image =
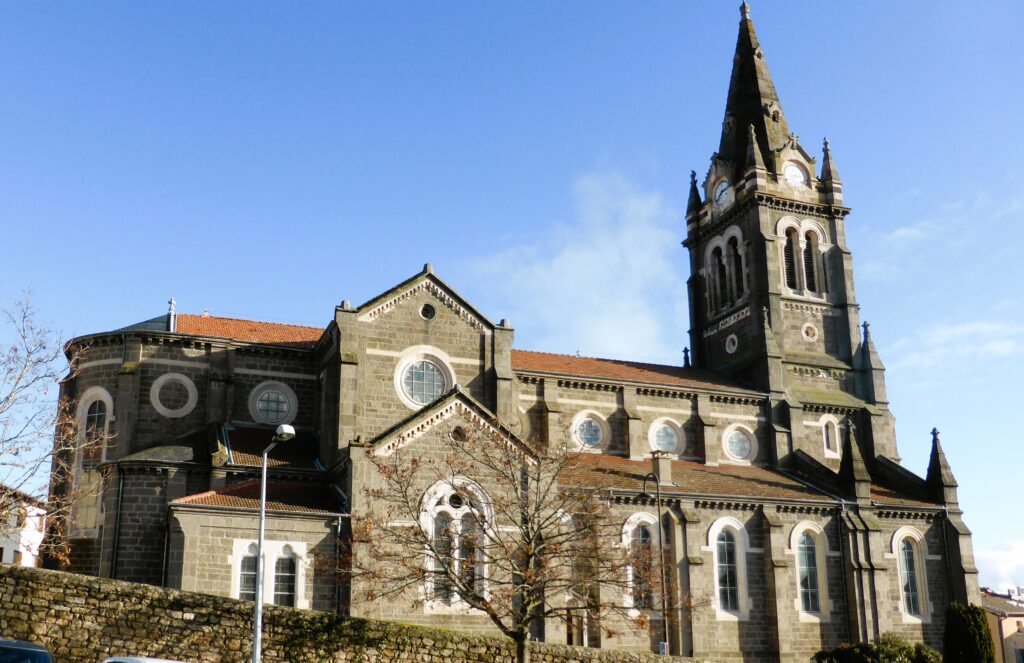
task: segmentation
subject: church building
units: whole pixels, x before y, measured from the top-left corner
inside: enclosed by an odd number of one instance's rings
[[[408,439],[428,450],[445,433],[448,413],[462,409],[496,421],[523,439],[564,437],[585,452],[587,468],[616,476],[614,509],[621,515],[623,542],[663,539],[675,593],[708,598],[705,606],[672,614],[666,629],[669,653],[727,661],[805,661],[818,650],[845,642],[874,640],[887,631],[941,649],[946,606],[953,600],[981,604],[970,533],[962,519],[955,480],[934,431],[927,474],[922,478],[902,467],[885,385],[885,370],[856,300],[843,185],[827,140],[816,157],[792,134],[744,2],[719,143],[705,177],[692,176],[681,240],[690,264],[689,289],[665,297],[689,297],[691,355],[680,366],[562,355],[517,348],[510,324],[489,320],[428,266],[359,306],[345,301],[322,314],[325,324],[308,327],[180,313],[175,310],[144,322],[71,340],[68,351],[82,351],[61,395],[75,404],[84,443],[75,464],[74,485],[86,494],[69,523],[72,571],[251,600],[255,597],[255,548],[261,455],[280,423],[295,426],[297,436],[271,453],[264,599],[276,604],[465,630],[494,631],[486,618],[439,598],[420,603],[354,601],[348,588],[319,573],[314,558],[335,558],[350,535],[348,519],[368,508],[364,488],[375,481],[367,457]],[[658,652],[661,618],[653,613],[649,627],[608,636],[596,623],[550,624],[539,636],[552,643]],[[660,464],[662,520],[653,501],[640,499],[647,473]]]

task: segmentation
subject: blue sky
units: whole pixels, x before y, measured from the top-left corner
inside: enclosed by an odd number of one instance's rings
[[[0,265],[0,302],[10,302],[29,285],[43,314],[68,336],[108,329],[161,314],[173,295],[181,311],[324,325],[341,299],[361,302],[433,262],[436,271],[490,317],[511,319],[519,347],[676,363],[686,342],[686,257],[680,245],[689,170],[703,174],[717,145],[739,15],[735,2],[593,3],[5,3],[0,9],[0,217],[7,250]],[[1017,386],[1024,371],[1024,299],[1018,247],[1024,244],[1024,142],[1019,124],[1024,90],[1015,30],[1024,18],[1020,2],[848,3],[760,0],[751,10],[790,125],[814,155],[828,135],[845,187],[858,298],[888,371],[889,393],[906,466],[924,472],[931,427],[941,429],[987,585],[1024,584],[1024,521],[1019,517],[1022,437],[1014,418],[1024,403]]]

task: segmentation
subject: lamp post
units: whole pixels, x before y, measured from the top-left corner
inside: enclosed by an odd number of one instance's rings
[[[658,531],[659,568],[660,574],[662,626],[661,654],[668,655],[668,629],[667,610],[666,579],[664,565],[664,546],[663,542],[664,536],[661,503],[660,481],[658,476],[653,472],[649,472],[643,479],[642,496],[646,498],[650,497],[646,490],[648,481],[653,480],[655,487],[658,524]]]
[[[270,445],[262,452],[262,470],[260,494],[256,569],[255,606],[251,663],[260,663],[261,657],[263,587],[263,548],[265,533],[266,496],[267,483],[268,455],[276,447],[279,442],[287,442],[294,438],[295,430],[291,425],[283,424],[278,426]]]

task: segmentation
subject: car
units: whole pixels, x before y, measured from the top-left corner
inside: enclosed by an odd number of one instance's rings
[[[0,640],[0,663],[53,663],[53,659],[44,647],[31,643],[23,641],[9,640]]]

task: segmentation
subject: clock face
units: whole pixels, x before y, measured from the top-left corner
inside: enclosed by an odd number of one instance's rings
[[[721,180],[716,186],[713,194],[713,198],[716,205],[722,205],[727,199],[729,191],[729,184],[727,180]]]
[[[798,186],[807,184],[804,172],[800,167],[794,164],[789,164],[784,167],[783,174],[785,180],[792,186]]]

